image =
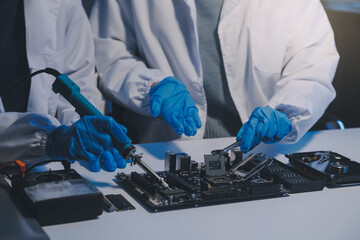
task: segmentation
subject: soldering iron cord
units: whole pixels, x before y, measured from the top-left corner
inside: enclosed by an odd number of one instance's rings
[[[52,68],[48,68],[44,69],[36,71],[20,80],[16,81],[15,83],[8,87],[0,93],[0,97],[1,97],[8,92],[8,91],[24,82],[29,80],[33,77],[37,75],[42,73],[46,73],[55,76],[53,77],[57,77],[62,74],[56,70]]]

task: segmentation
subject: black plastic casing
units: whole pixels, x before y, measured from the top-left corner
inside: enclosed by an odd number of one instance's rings
[[[326,187],[337,187],[355,185],[360,185],[360,163],[353,161],[346,157],[335,152],[329,151],[328,153],[333,157],[337,157],[338,159],[333,159],[329,160],[339,162],[346,165],[348,169],[346,173],[337,173],[333,172],[328,168],[323,172],[320,171],[314,168],[303,161],[302,158],[306,156],[311,156],[319,152],[304,152],[284,155],[289,159],[289,161],[292,167],[304,175],[312,177],[324,183]]]
[[[18,175],[13,176],[11,180],[13,188],[19,197],[42,226],[47,225],[59,224],[93,219],[102,214],[103,210],[103,194],[93,186],[85,179],[82,178],[75,170],[71,169],[68,173],[64,170],[53,171],[50,173],[64,176],[63,181],[73,180],[78,179],[82,181],[87,185],[90,184],[94,191],[90,193],[79,195],[74,194],[72,196],[56,198],[40,201],[33,201],[29,195],[25,192],[25,188],[36,185],[34,178],[42,174],[48,174],[48,172],[42,172],[29,174],[22,178]]]

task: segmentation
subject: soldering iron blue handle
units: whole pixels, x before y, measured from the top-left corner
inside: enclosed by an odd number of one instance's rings
[[[93,105],[81,94],[79,86],[72,81],[66,74],[63,74],[58,76],[52,86],[52,88],[55,93],[60,93],[68,102],[74,106],[76,112],[82,117],[87,115],[90,116],[105,116]],[[129,147],[132,146],[131,140],[125,143],[122,143],[113,138],[114,147],[120,152],[122,156],[126,159],[128,158]],[[110,135],[111,137],[111,133],[107,133]]]
[[[94,116],[103,116],[103,114],[94,106],[80,93],[80,89],[78,85],[73,82],[66,74],[61,74],[63,75],[58,76],[53,84],[52,88],[55,93],[59,93],[68,101],[73,105],[77,113],[82,117],[87,115]]]

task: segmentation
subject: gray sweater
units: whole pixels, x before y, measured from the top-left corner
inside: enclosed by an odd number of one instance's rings
[[[197,23],[199,38],[199,46],[202,65],[204,78],[204,86],[207,102],[207,116],[205,133],[204,138],[214,138],[235,136],[242,125],[240,118],[230,94],[225,74],[218,35],[217,33],[218,23],[223,2],[222,0],[195,0],[197,11]]]

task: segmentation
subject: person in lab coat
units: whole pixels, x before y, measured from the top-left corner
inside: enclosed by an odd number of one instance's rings
[[[335,96],[335,91],[331,83],[335,73],[339,57],[336,49],[332,30],[325,12],[319,0],[189,0],[167,1],[156,0],[140,1],[110,0],[104,1],[97,0],[93,8],[90,19],[95,37],[95,53],[97,69],[101,78],[100,88],[105,95],[114,102],[131,110],[123,116],[128,122],[132,122],[139,133],[140,142],[165,141],[176,139],[188,139],[185,135],[180,135],[165,122],[166,118],[151,118],[153,103],[152,89],[169,77],[183,83],[197,107],[202,126],[193,138],[224,137],[237,135],[237,140],[241,140],[241,148],[245,153],[261,142],[274,142],[293,143],[299,140],[321,116]]]
[[[17,160],[30,160],[50,158],[75,160],[80,159],[88,160],[90,171],[100,171],[100,159],[102,159],[106,170],[114,171],[116,167],[126,167],[126,162],[113,147],[110,136],[104,133],[104,128],[116,134],[119,140],[126,141],[126,129],[108,117],[85,117],[79,120],[79,116],[71,105],[62,97],[52,91],[52,85],[55,79],[52,75],[40,74],[3,95],[0,101],[0,165],[6,162]],[[104,101],[97,87],[97,76],[95,72],[94,51],[91,29],[86,15],[79,0],[46,1],[30,0],[5,0],[0,2],[0,30],[1,34],[0,47],[1,58],[0,71],[1,92],[20,79],[38,70],[50,67],[68,75],[81,89],[82,94],[87,98],[100,110],[104,110]]]

